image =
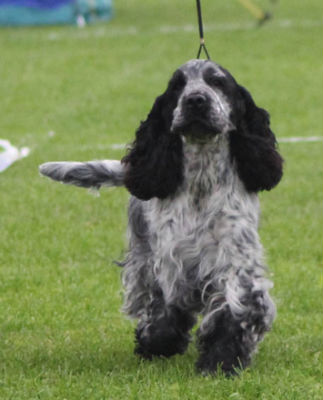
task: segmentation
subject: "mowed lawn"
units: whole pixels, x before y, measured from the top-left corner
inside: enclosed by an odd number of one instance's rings
[[[121,314],[122,294],[119,269],[112,261],[122,259],[126,246],[125,236],[128,194],[124,189],[102,190],[100,197],[89,195],[87,191],[54,183],[38,176],[38,164],[52,160],[119,159],[125,152],[115,145],[130,142],[140,121],[145,118],[155,97],[163,91],[172,72],[180,65],[196,55],[198,47],[195,1],[169,0],[115,0],[116,15],[113,21],[80,29],[69,27],[0,30],[0,138],[8,139],[16,146],[28,146],[32,149],[29,157],[14,164],[0,176],[0,399],[28,400],[37,399],[117,399],[318,400],[323,398],[322,383],[322,218],[322,140],[296,143],[283,142],[288,137],[322,137],[322,5],[320,0],[295,1],[285,0],[277,4],[274,19],[259,29],[250,14],[236,1],[202,0],[208,49],[212,58],[230,70],[239,82],[250,90],[257,104],[269,110],[285,163],[285,178],[275,190],[261,194],[262,214],[261,235],[275,288],[271,291],[277,304],[278,315],[273,328],[261,345],[252,365],[237,378],[197,376],[194,368],[197,352],[193,342],[185,355],[143,363],[133,355],[133,333],[135,325]]]

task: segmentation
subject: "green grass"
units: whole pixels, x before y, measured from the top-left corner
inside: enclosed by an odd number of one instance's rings
[[[0,30],[0,137],[11,140],[14,145],[32,147],[32,154],[0,175],[1,210],[0,222],[0,399],[174,399],[293,400],[322,399],[322,176],[322,143],[281,144],[280,149],[286,161],[284,179],[275,191],[261,194],[262,212],[261,234],[275,286],[272,292],[278,306],[278,315],[272,331],[261,345],[252,366],[235,379],[202,377],[195,374],[194,363],[197,355],[193,343],[185,355],[166,360],[140,362],[133,354],[133,324],[120,313],[122,298],[119,269],[113,265],[113,260],[121,259],[125,246],[126,211],[128,195],[122,188],[103,192],[96,198],[79,189],[59,185],[40,178],[36,169],[40,163],[50,160],[83,160],[122,157],[123,151],[110,149],[109,144],[130,142],[140,120],[146,116],[153,100],[165,87],[168,77],[177,66],[194,57],[198,47],[197,33],[180,29],[173,33],[161,33],[167,27],[184,27],[196,23],[195,3],[178,0],[117,0],[116,17],[110,24],[90,26],[83,30],[69,27]],[[240,83],[249,88],[257,103],[271,111],[273,128],[279,138],[290,136],[322,136],[322,3],[318,0],[309,0],[305,2],[281,1],[273,21],[259,29],[251,27],[252,17],[235,1],[220,2],[203,0],[207,45],[212,57],[230,70]],[[281,26],[286,19],[292,24]]]

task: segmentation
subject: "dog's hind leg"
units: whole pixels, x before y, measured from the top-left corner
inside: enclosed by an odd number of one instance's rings
[[[154,285],[154,280],[152,262],[153,255],[149,240],[149,228],[144,214],[142,201],[132,196],[129,203],[128,218],[128,229],[129,249],[125,261],[120,265],[123,266],[122,280],[124,288],[124,302],[123,311],[133,318],[140,318],[147,313],[146,310],[151,300],[150,293]]]
[[[221,367],[222,371],[228,375],[236,373],[238,369],[244,368],[250,363],[252,354],[255,350],[258,342],[261,341],[264,335],[270,328],[275,315],[275,307],[268,293],[270,283],[263,278],[253,278],[246,273],[239,273],[239,271],[233,279],[227,280],[223,294],[222,301],[220,300],[221,296],[218,296],[219,301],[215,301],[210,297],[209,302],[204,319],[198,332],[198,344],[200,355],[197,365],[198,369],[203,373],[216,373],[218,368]]]

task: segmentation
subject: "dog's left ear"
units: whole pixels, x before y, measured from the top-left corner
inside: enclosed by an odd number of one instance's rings
[[[148,200],[154,197],[163,199],[175,193],[176,190],[183,180],[183,147],[181,138],[177,135],[170,132],[173,110],[178,100],[172,96],[168,89],[165,93],[157,98],[146,120],[141,123],[136,133],[136,138],[127,154],[122,161],[125,166],[125,185],[131,194],[142,200]]]
[[[249,92],[241,86],[239,86],[239,99],[237,104],[239,119],[236,130],[230,133],[230,149],[232,158],[236,161],[238,175],[243,182],[247,190],[251,192],[256,192],[264,190],[270,190],[278,184],[282,176],[282,172],[283,160],[277,150],[277,144],[275,136],[270,128],[270,119],[267,111],[256,106]]]

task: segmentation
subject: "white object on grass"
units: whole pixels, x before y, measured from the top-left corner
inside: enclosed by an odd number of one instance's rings
[[[11,144],[8,140],[0,139],[0,172],[4,171],[6,169],[12,164],[16,161],[26,157],[29,155],[30,151],[29,147],[24,147],[20,149],[17,148]]]
[[[323,141],[323,137],[321,136],[310,136],[308,137],[287,137],[278,139],[278,142],[283,143],[296,143],[313,142],[318,142]]]

